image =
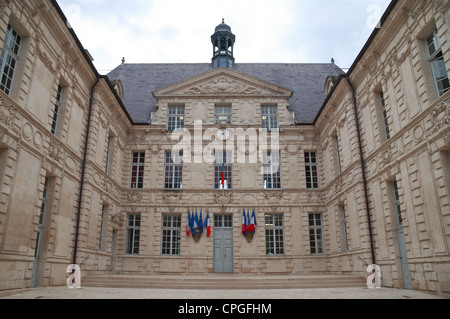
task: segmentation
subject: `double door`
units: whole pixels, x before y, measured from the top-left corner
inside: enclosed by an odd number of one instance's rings
[[[214,215],[214,237],[213,244],[214,250],[213,263],[214,273],[234,273],[233,250],[233,230],[232,215]]]

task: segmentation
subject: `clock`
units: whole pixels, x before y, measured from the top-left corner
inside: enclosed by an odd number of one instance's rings
[[[225,129],[222,129],[218,131],[217,136],[220,140],[224,140],[223,141],[228,139],[230,135],[229,131]]]

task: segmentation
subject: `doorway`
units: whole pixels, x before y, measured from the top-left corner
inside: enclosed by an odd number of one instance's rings
[[[117,234],[117,230],[113,230],[112,235],[111,250],[111,254],[110,267],[109,267],[111,272],[113,272],[115,271],[116,257],[116,250]]]
[[[32,272],[31,283],[30,287],[35,288],[41,285],[43,280],[45,264],[48,235],[45,231],[46,218],[49,201],[48,194],[49,196],[50,181],[50,177],[45,177],[44,187],[39,219],[39,222],[36,240],[36,245],[33,266]]]
[[[401,272],[403,279],[403,288],[409,290],[413,289],[412,288],[409,265],[407,256],[407,252],[403,227],[403,221],[402,217],[400,204],[400,200],[397,181],[393,181],[393,187],[395,208],[397,220],[397,226],[396,228],[398,244],[400,262]]]
[[[234,273],[233,248],[233,215],[214,215],[214,236],[213,247],[214,245],[213,254],[213,269],[214,273]]]

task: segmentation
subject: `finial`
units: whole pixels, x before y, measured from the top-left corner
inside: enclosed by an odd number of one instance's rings
[[[122,60],[122,64],[125,64],[125,57],[123,57]]]
[[[223,18],[222,20],[222,24],[224,24],[225,23]]]
[[[331,60],[332,65],[333,64],[335,64],[335,61],[333,57]]]

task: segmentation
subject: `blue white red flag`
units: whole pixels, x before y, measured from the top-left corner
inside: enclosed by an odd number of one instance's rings
[[[203,223],[202,214],[202,210],[201,210],[199,222],[199,228],[201,233],[203,233]]]
[[[211,233],[210,220],[209,216],[209,212],[208,211],[205,221],[205,225],[207,232],[207,237],[209,237]]]
[[[243,213],[242,226],[242,233],[245,237],[247,233],[247,224],[246,222],[245,209]]]
[[[194,229],[198,228],[198,215],[196,210],[195,216],[193,222],[193,229],[196,230]]]
[[[223,151],[223,157],[222,168],[222,172],[221,179],[222,189],[225,189],[225,151]]]
[[[255,232],[256,230],[256,225],[257,227],[255,212],[254,210],[252,216],[250,223],[250,225],[248,229],[249,232]]]
[[[188,219],[186,227],[186,234],[189,238],[190,234],[191,220],[191,218],[190,209],[189,211],[188,209]]]

